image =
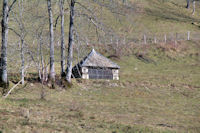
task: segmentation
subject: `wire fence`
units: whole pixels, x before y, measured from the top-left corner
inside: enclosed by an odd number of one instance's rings
[[[174,42],[176,43],[178,41],[190,41],[188,40],[199,41],[200,39],[200,32],[196,32],[186,31],[188,32],[177,33],[179,32],[175,33],[158,34],[152,34],[150,33],[141,35],[134,37],[114,37],[116,38],[110,37],[110,39],[106,39],[107,41],[103,43],[108,44],[113,44],[113,43],[117,45],[120,44],[134,43],[137,44],[148,44],[165,43]]]

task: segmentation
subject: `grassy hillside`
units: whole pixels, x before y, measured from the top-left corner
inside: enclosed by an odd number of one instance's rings
[[[175,0],[177,1],[171,0],[129,0],[127,5],[125,6],[121,4],[115,7],[118,9],[110,9],[106,7],[101,7],[94,3],[90,3],[88,6],[88,2],[82,1],[80,2],[93,12],[94,10],[94,15],[98,17],[99,22],[101,22],[107,27],[111,29],[115,33],[119,35],[124,35],[127,37],[142,37],[139,35],[146,33],[155,34],[177,32],[184,32],[189,30],[192,31],[199,31],[199,21],[200,17],[198,13],[200,11],[198,7],[200,6],[198,1],[196,4],[196,13],[193,17],[192,12],[192,4],[189,10],[185,8],[186,4],[185,0]],[[48,20],[46,2],[43,1],[39,2],[37,0],[31,2],[25,1],[24,8],[24,21],[28,29],[36,28],[41,22],[37,21],[43,20],[46,24],[46,31],[48,31]],[[86,32],[91,42],[92,41],[96,41],[95,36],[96,29],[87,19],[83,17],[77,16],[75,21],[77,31],[80,31],[83,37]],[[53,1],[54,24],[59,13],[59,9],[57,1]],[[69,12],[66,12],[66,39],[68,32],[69,16]],[[82,8],[77,4],[77,11],[84,13],[88,12]],[[18,29],[16,24],[12,19],[10,22],[10,26]],[[59,34],[60,29],[59,28],[60,25],[58,21],[57,29],[56,30],[56,34]],[[17,4],[16,4],[13,12],[18,12],[19,8]],[[65,6],[66,10],[68,8],[68,4],[66,2]],[[39,7],[36,9],[30,8],[33,6]],[[9,36],[15,36],[11,31]],[[47,16],[40,19],[36,17]],[[11,18],[16,16],[11,13]],[[198,24],[194,26],[192,23]],[[31,34],[28,35],[31,36]]]
[[[25,87],[20,87],[11,94],[7,100],[0,99],[0,131],[5,132],[65,132],[72,133],[76,132],[95,133],[123,133],[148,132],[156,133],[187,132],[196,133],[200,132],[200,121],[199,117],[200,111],[200,59],[199,53],[200,47],[199,42],[188,42],[174,50],[169,48],[168,50],[162,51],[163,48],[171,47],[169,46],[152,45],[151,47],[140,47],[139,49],[144,51],[143,56],[146,60],[141,59],[135,56],[124,57],[116,61],[121,66],[120,73],[120,81],[96,80],[73,80],[73,87],[66,90],[59,88],[52,90],[45,86],[45,100],[40,100],[42,86],[37,83],[27,83]],[[185,50],[181,47],[186,45],[187,47]],[[177,52],[181,49],[182,52]]]
[[[111,38],[111,34],[114,34],[113,41],[115,44],[117,40],[116,36],[123,41],[124,37],[126,38],[127,42],[130,42],[133,38],[136,39],[142,40],[144,34],[152,37],[155,35],[159,37],[164,38],[164,34],[168,34],[167,37],[175,38],[175,33],[185,33],[190,30],[192,35],[193,32],[199,32],[199,21],[200,17],[198,13],[199,12],[199,4],[197,1],[197,10],[194,16],[192,14],[192,9],[189,10],[185,8],[186,1],[180,0],[175,1],[171,0],[129,0],[128,5],[125,6],[121,4],[117,5],[117,7],[111,10],[105,7],[101,7],[94,3],[88,4],[88,1],[81,1],[81,3],[93,11],[95,15],[102,24],[105,30],[110,29],[112,33],[106,34],[98,30],[99,33],[97,37],[96,29],[93,24],[88,21],[85,17],[76,16],[75,23],[77,32],[78,32],[81,39],[81,43],[84,47],[80,49],[82,55],[86,55],[87,51],[84,50],[90,48],[85,45],[87,41],[90,44],[104,44],[105,42],[109,43]],[[31,1],[25,0],[24,7],[23,20],[27,33],[25,38],[26,44],[33,53],[36,61],[36,57],[37,52],[36,48],[38,43],[35,33],[43,23],[44,24],[43,35],[44,50],[48,60],[49,53],[48,24],[47,3],[44,1],[35,0],[37,1]],[[10,30],[9,35],[8,58],[9,72],[12,73],[18,71],[20,67],[19,38]],[[59,19],[55,33],[55,46],[56,62],[59,63],[60,61],[60,49],[59,45],[60,41],[60,21]],[[16,4],[13,11],[10,16],[10,21],[9,26],[19,32],[18,24],[15,21],[16,15],[13,13],[17,13],[19,9],[18,4]],[[67,46],[68,35],[69,13],[70,12],[66,11],[65,21],[66,42]],[[55,1],[53,1],[53,5],[54,23],[59,13],[58,3]],[[82,13],[89,13],[86,11],[77,4],[76,6],[76,10]],[[26,54],[27,58],[25,62],[28,62],[30,55]],[[102,45],[101,47],[95,46],[95,49],[101,49]],[[69,4],[65,3],[66,10]],[[13,69],[12,66],[16,66],[17,69]],[[76,41],[76,48],[79,45]],[[122,14],[123,15],[119,15],[118,12]],[[37,8],[31,8],[33,7],[39,7]],[[113,11],[117,11],[114,14]],[[14,59],[17,63],[13,61]]]
[[[171,42],[164,44],[153,44],[141,45],[129,43],[118,48],[124,52],[119,58],[110,58],[120,65],[120,81],[98,80],[91,80],[73,79],[73,86],[70,88],[61,88],[58,84],[54,90],[49,89],[48,85],[43,86],[35,80],[26,81],[26,86],[18,86],[7,99],[0,98],[0,133],[21,132],[41,132],[88,133],[176,133],[200,133],[200,127],[200,42],[192,40],[190,41],[178,41],[176,44]],[[121,12],[127,14],[124,16],[111,13],[111,11],[100,7],[93,3],[91,9],[98,9],[96,14],[108,29],[112,29],[113,33],[121,37],[132,38],[141,38],[144,33],[152,35],[157,35],[176,32],[180,33],[188,31],[195,32],[199,32],[199,4],[197,1],[197,10],[194,16],[191,15],[192,9],[188,10],[185,7],[186,2],[182,0],[130,0],[128,4],[129,8],[125,9],[120,6]],[[38,16],[47,14],[46,2],[42,1],[39,5],[36,1],[26,2],[25,6],[28,10],[33,3],[36,8],[32,8],[25,13],[28,30],[29,29],[35,30],[41,22],[45,22],[44,35],[44,56],[48,62],[48,19],[44,17],[36,19]],[[11,32],[9,32],[9,73],[18,73],[20,65],[20,54],[17,44],[17,37]],[[98,44],[96,32],[93,26],[87,24],[85,19],[77,17],[76,22],[77,29],[83,37],[87,36],[90,42]],[[26,41],[31,50],[36,54],[37,41],[34,41],[34,35],[32,31],[26,36]],[[109,46],[95,45],[94,47],[101,53],[106,56],[110,56],[113,50]],[[56,59],[56,73],[60,74],[60,48],[56,41],[55,57]],[[85,41],[82,46],[75,45],[75,52],[78,47],[84,56],[92,47],[84,45]],[[68,32],[68,16],[66,13],[66,41]],[[32,67],[28,70],[32,75],[36,74],[36,69]],[[56,30],[56,40],[59,40],[59,24]],[[11,20],[9,25],[15,28],[17,27],[16,23]],[[10,76],[11,81],[19,80],[20,76],[14,77]],[[54,14],[58,14],[58,9],[53,2],[54,8]],[[45,91],[45,100],[40,99],[43,91]],[[110,39],[110,36],[102,36]],[[76,10],[81,10],[78,6]]]
[[[192,12],[192,6],[189,10],[185,8],[186,4],[187,3],[183,0],[175,0],[177,1],[171,0],[131,0],[131,5],[129,5],[135,9],[131,12],[127,13],[127,17],[122,17],[123,21],[121,21],[117,19],[117,20],[113,26],[113,23],[112,23],[113,29],[115,29],[122,34],[126,34],[129,37],[136,37],[134,36],[141,37],[138,35],[146,33],[154,34],[182,32],[189,31],[187,30],[194,31],[199,31],[199,27],[197,25],[193,25],[192,22],[200,23],[199,22],[199,17],[198,10],[199,4],[197,1],[197,11],[195,15],[193,17]],[[107,19],[107,23],[112,20],[112,22],[113,22],[114,19]],[[118,25],[116,22],[120,22]]]

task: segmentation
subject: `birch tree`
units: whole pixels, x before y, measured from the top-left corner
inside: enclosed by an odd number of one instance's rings
[[[49,25],[50,39],[50,78],[51,82],[54,82],[55,80],[55,72],[54,59],[55,61],[54,56],[54,36],[53,25],[53,21],[52,8],[52,4],[51,0],[47,0],[48,11],[49,17]]]
[[[19,30],[13,29],[15,28],[9,27],[8,29],[14,32],[19,38],[20,50],[21,66],[20,75],[21,73],[21,81],[22,85],[24,85],[25,71],[25,52],[24,54],[25,41],[26,31],[24,23],[25,23],[24,20],[23,15],[24,13],[23,0],[18,0],[18,12],[16,13],[12,12],[12,16],[15,23],[16,22],[17,25]]]
[[[2,27],[2,40],[1,53],[0,70],[0,80],[1,86],[7,86],[8,82],[7,71],[7,53],[8,37],[8,27],[9,17],[9,13],[12,9],[13,5],[15,4],[16,0],[14,0],[10,6],[8,6],[8,0],[3,0],[3,5],[2,16],[3,14],[2,19],[1,25]]]
[[[70,5],[70,20],[69,29],[69,33],[68,48],[68,53],[67,62],[66,77],[67,82],[71,84],[72,66],[73,58],[73,53],[74,37],[74,23],[75,11],[74,13],[75,9],[74,10],[75,6],[75,0],[71,0]]]
[[[25,77],[24,73],[25,69],[24,71],[25,67],[24,69],[25,65],[24,50],[24,46],[25,42],[24,44],[25,39],[24,41],[25,37],[25,28],[23,24],[23,0],[19,0],[19,20],[20,18],[19,23],[20,31],[20,35],[21,49],[20,47],[21,51],[20,49],[21,59],[21,77],[22,85],[24,85],[24,75]]]
[[[64,20],[65,22],[64,17],[64,0],[60,0],[60,9],[61,23],[61,76],[62,78],[65,74],[65,39],[64,24]]]

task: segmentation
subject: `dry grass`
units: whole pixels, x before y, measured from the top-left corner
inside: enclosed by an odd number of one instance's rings
[[[65,90],[57,88],[58,89],[52,90],[45,87],[45,100],[40,100],[40,97],[42,88],[40,84],[34,83],[28,83],[26,88],[19,88],[12,93],[7,100],[0,99],[0,132],[64,132],[73,133],[77,132],[98,133],[116,133],[153,132],[189,132],[196,133],[200,132],[200,81],[200,72],[199,55],[195,54],[199,50],[187,47],[187,51],[188,55],[179,53],[175,54],[170,50],[163,51],[159,50],[158,46],[153,44],[152,48],[148,48],[146,56],[150,59],[155,61],[157,63],[145,62],[133,56],[127,57],[123,57],[117,62],[121,66],[120,75],[121,81],[93,80],[82,80],[74,81],[74,86],[70,89]],[[167,55],[174,56],[175,61],[170,59]],[[189,42],[191,47],[194,43]],[[153,49],[153,46],[155,46],[157,50]]]
[[[200,127],[200,55],[199,42],[181,42],[176,46],[172,44],[166,45],[157,45],[139,46],[135,44],[129,44],[125,48],[121,58],[116,60],[121,67],[120,74],[120,81],[108,81],[102,80],[98,81],[92,80],[93,81],[84,80],[74,81],[74,86],[66,91],[59,88],[52,90],[45,88],[45,100],[40,99],[42,90],[42,86],[37,83],[27,83],[26,87],[17,89],[5,100],[0,98],[0,133],[24,132],[27,133],[31,132],[36,133],[45,132],[92,133],[115,133],[156,132],[181,132],[200,133]],[[191,10],[187,10],[182,0],[131,0],[136,7],[136,11],[125,17],[115,17],[110,13],[105,11],[101,14],[107,19],[103,22],[113,29],[117,33],[123,36],[141,38],[144,33],[152,33],[159,34],[175,32],[199,31],[199,27],[190,23],[199,21],[199,15],[191,16]],[[56,50],[56,59],[59,63],[60,55],[59,50]],[[10,32],[11,42],[16,42],[15,36]],[[60,64],[56,63],[56,70],[59,70]],[[91,35],[91,31],[87,29],[86,34]],[[32,45],[32,38],[26,40]],[[38,8],[43,12],[44,8]],[[138,59],[143,56],[144,60]],[[14,66],[10,64],[11,68],[16,65],[16,61]],[[145,59],[152,60],[146,62]],[[41,7],[47,5],[45,3]],[[83,29],[87,28],[83,26]]]

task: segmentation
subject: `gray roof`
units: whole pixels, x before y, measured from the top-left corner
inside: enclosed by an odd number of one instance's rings
[[[89,56],[87,56],[80,62],[80,66],[83,67],[102,67],[106,68],[104,67],[111,68],[115,68],[119,69],[121,67],[119,66],[115,63],[110,60],[94,50],[93,48],[92,51],[87,55]]]

